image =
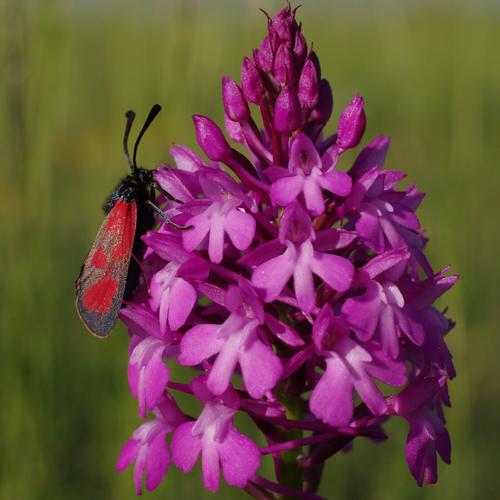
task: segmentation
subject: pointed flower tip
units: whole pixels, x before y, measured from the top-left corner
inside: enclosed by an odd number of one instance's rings
[[[281,92],[276,100],[274,118],[274,126],[279,133],[285,134],[289,134],[300,127],[302,123],[302,112],[300,102],[297,93],[292,89],[286,86]]]
[[[232,121],[239,122],[249,119],[250,115],[249,108],[242,91],[235,81],[228,77],[223,77],[222,82],[222,92],[224,107],[226,114]]]
[[[262,80],[258,69],[253,61],[246,56],[243,61],[241,72],[241,82],[243,94],[246,100],[255,104],[259,104],[264,96],[264,89]]]
[[[317,104],[319,96],[319,84],[317,71],[313,61],[309,59],[306,62],[301,73],[298,86],[298,96],[301,103],[304,107],[311,109]]]
[[[344,151],[356,147],[359,143],[364,133],[366,126],[366,117],[364,107],[364,100],[360,95],[356,95],[350,103],[345,109],[342,114],[339,121],[337,143],[339,150]]]
[[[193,121],[195,125],[198,144],[210,160],[215,161],[223,161],[231,156],[232,152],[230,146],[226,140],[221,130],[215,122],[204,116],[200,115],[193,115]]]

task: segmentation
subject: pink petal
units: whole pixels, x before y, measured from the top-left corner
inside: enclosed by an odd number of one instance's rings
[[[326,361],[327,366],[325,371],[319,382],[316,385],[311,396],[309,403],[310,408],[313,414],[323,422],[336,427],[343,427],[348,425],[352,419],[353,411],[352,381],[348,371],[340,360],[336,358],[328,358]]]
[[[425,338],[425,334],[423,326],[418,318],[418,312],[412,309],[411,306],[407,305],[402,309],[396,309],[395,313],[397,317],[400,328],[413,343],[419,346],[423,345]]]
[[[343,292],[349,289],[351,285],[355,270],[354,266],[350,261],[343,257],[319,252],[314,252],[314,257],[311,262],[311,270],[320,277],[331,287],[335,290]]]
[[[360,397],[366,404],[370,411],[376,415],[383,415],[387,408],[387,406],[384,398],[369,376],[363,373],[363,376],[354,377],[354,386]]]
[[[248,336],[244,344],[240,350],[239,360],[246,389],[252,398],[257,399],[261,398],[267,391],[272,389],[278,381],[282,373],[282,365],[280,360],[270,347],[266,345],[258,339],[255,331]]]
[[[378,284],[370,284],[367,288],[365,293],[361,295],[353,297],[347,299],[342,307],[342,312],[347,322],[352,328],[360,340],[365,341],[372,337],[379,322],[381,303]]]
[[[352,187],[352,181],[350,176],[344,172],[334,171],[324,173],[319,177],[318,181],[321,186],[325,189],[339,196],[346,196],[350,194]]]
[[[309,262],[308,262],[301,256],[294,269],[294,289],[298,304],[303,311],[307,313],[311,312],[316,307],[316,295],[314,287],[313,278]]]
[[[167,325],[170,305],[171,301],[170,298],[171,290],[169,286],[164,290],[160,288],[160,290],[155,290],[158,286],[154,277],[151,284],[151,307],[154,309],[156,305],[155,303],[157,298],[161,299],[160,300],[159,305],[159,316],[160,328],[162,333],[166,333],[167,329]]]
[[[305,172],[310,172],[314,168],[321,168],[322,162],[318,152],[313,142],[308,136],[301,132],[299,132],[292,141],[290,149],[289,168],[292,171],[301,170]]]
[[[288,169],[282,167],[276,166],[272,166],[264,170],[264,172],[270,181],[273,182],[277,181],[279,179],[290,176],[290,173]]]
[[[197,436],[193,436],[192,432],[195,422],[186,422],[177,428],[172,438],[171,445],[172,458],[175,465],[181,469],[186,473],[192,469],[196,462],[201,450],[201,439]]]
[[[240,434],[232,425],[224,440],[219,446],[219,451],[224,477],[227,483],[238,488],[244,488],[249,480],[253,477],[260,465],[260,451],[254,442],[245,436]]]
[[[292,347],[296,347],[304,345],[304,340],[300,336],[295,330],[285,323],[280,321],[272,315],[266,312],[265,316],[265,320],[266,324],[274,335],[283,342],[288,345]]]
[[[178,359],[180,364],[190,366],[199,364],[204,360],[209,358],[218,352],[223,344],[223,341],[217,338],[220,325],[208,324],[200,324],[190,329],[183,337],[180,346],[181,351]]]
[[[129,439],[125,444],[120,453],[117,463],[116,468],[118,472],[121,472],[129,466],[135,459],[137,455],[138,449],[140,445],[140,441],[133,439]]]
[[[320,215],[325,211],[325,206],[322,192],[316,176],[310,175],[305,180],[303,189],[304,193],[305,203],[307,208],[310,213],[316,216]]]
[[[304,177],[300,175],[292,176],[282,178],[273,183],[271,187],[270,194],[271,200],[275,203],[281,206],[287,206],[295,200],[303,189],[304,181]]]
[[[357,158],[351,170],[351,174],[356,177],[359,177],[367,172],[374,167],[383,167],[390,142],[390,137],[380,136],[369,143],[361,152]]]
[[[170,457],[168,451],[166,440],[166,431],[161,431],[149,443],[147,452],[145,469],[146,471],[146,487],[148,491],[152,491],[157,488],[167,471],[170,463]]]
[[[210,372],[207,381],[207,386],[214,395],[220,395],[228,388],[232,376],[238,361],[238,352],[240,343],[241,333],[235,331],[231,338],[225,340]]]
[[[142,493],[142,484],[146,458],[147,448],[144,444],[139,449],[134,468],[133,477],[135,488],[136,495],[140,496]]]
[[[204,441],[202,449],[202,470],[204,486],[210,491],[217,492],[219,485],[220,467],[218,447],[217,443],[213,441]]]
[[[203,241],[207,234],[210,229],[210,221],[204,213],[192,217],[188,220],[187,224],[194,227],[193,228],[182,232],[183,244],[184,248],[187,252],[191,252],[197,248],[199,244]]]
[[[176,144],[168,151],[175,161],[175,163],[177,168],[182,171],[195,172],[203,167],[203,163],[200,157],[195,153],[191,150],[186,147]]]
[[[291,245],[282,255],[269,260],[263,264],[259,265],[255,270],[252,276],[252,283],[255,287],[264,291],[264,301],[270,302],[276,299],[286,285],[293,273],[295,263],[296,249]]]
[[[409,259],[410,254],[407,248],[400,248],[388,251],[370,260],[369,263],[364,266],[363,269],[372,279],[387,271],[397,265]]]
[[[399,352],[399,340],[397,334],[393,308],[390,306],[386,306],[382,308],[380,319],[380,333],[384,352],[388,354],[393,359],[397,359]]]
[[[197,300],[197,295],[193,286],[188,282],[181,278],[176,278],[170,290],[170,305],[168,315],[168,319],[169,327],[174,331],[183,326],[187,318],[191,312]]]
[[[220,263],[223,257],[224,243],[224,217],[219,213],[213,213],[210,222],[209,244],[208,249],[210,260],[214,263]]]
[[[259,265],[279,255],[283,250],[283,245],[278,239],[275,239],[259,244],[256,248],[245,253],[245,255],[240,259],[239,259],[238,263],[250,267]]]
[[[143,377],[144,393],[146,400],[146,405],[148,409],[154,408],[163,394],[164,389],[165,390],[168,383],[170,373],[168,368],[163,361],[163,350],[158,348],[147,364],[144,371]]]
[[[379,217],[375,214],[363,207],[363,209],[360,213],[360,216],[355,225],[356,229],[360,236],[370,248],[373,248],[376,252],[380,253],[384,251],[384,235],[380,228]]]
[[[232,209],[228,214],[225,221],[225,229],[235,247],[242,251],[247,249],[252,242],[255,234],[256,224],[255,219],[249,214],[236,209]]]
[[[314,242],[314,248],[318,251],[323,252],[342,249],[350,245],[357,237],[357,232],[339,229],[326,229],[316,232],[316,238]]]

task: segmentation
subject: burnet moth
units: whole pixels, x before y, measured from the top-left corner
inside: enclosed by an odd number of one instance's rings
[[[133,256],[141,258],[145,247],[140,237],[155,225],[155,213],[163,217],[166,221],[180,229],[185,229],[171,222],[155,204],[155,188],[165,194],[154,180],[153,171],[138,167],[136,161],[137,149],[143,135],[161,109],[159,105],[155,104],[148,115],[135,143],[132,161],[128,148],[128,138],[135,116],[133,110],[126,113],[126,124],[123,143],[124,151],[132,172],[117,185],[103,205],[103,210],[106,215],[88,255],[83,262],[80,274],[76,282],[76,309],[86,328],[94,335],[100,338],[107,337],[115,325],[122,302],[133,293],[139,281],[140,269]]]

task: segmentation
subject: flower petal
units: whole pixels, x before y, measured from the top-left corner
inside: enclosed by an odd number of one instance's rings
[[[218,264],[222,261],[224,248],[224,229],[225,219],[223,215],[217,212],[212,214],[210,222],[209,244],[208,249],[210,260],[214,263]]]
[[[197,296],[195,289],[190,283],[181,278],[176,278],[170,290],[170,302],[168,314],[168,319],[169,327],[174,331],[183,326],[187,318],[191,312],[196,302]]]
[[[207,386],[214,395],[220,395],[228,388],[232,376],[238,361],[238,354],[241,338],[241,332],[235,331],[231,337],[225,340],[210,372],[207,381]]]
[[[304,177],[299,175],[295,176],[283,177],[272,184],[270,192],[271,200],[276,204],[283,206],[287,206],[295,200],[303,189],[304,181]]]
[[[252,284],[257,288],[264,292],[264,301],[269,302],[274,301],[280,294],[292,275],[294,270],[296,252],[295,247],[289,246],[283,254],[268,261],[256,267],[252,276]]]
[[[197,248],[199,244],[203,241],[207,234],[210,229],[210,221],[206,215],[203,212],[202,214],[196,215],[188,220],[187,224],[194,227],[193,228],[182,232],[183,244],[184,248],[187,252],[191,252]]]
[[[247,338],[240,351],[239,360],[246,389],[252,398],[257,399],[261,398],[264,394],[275,386],[282,373],[282,365],[280,360],[271,348],[258,339],[256,332],[254,330]]]
[[[326,369],[320,380],[316,385],[311,396],[309,403],[310,408],[313,414],[323,422],[336,427],[343,427],[348,425],[352,419],[353,411],[353,397],[352,393],[353,385],[348,371],[343,364],[338,358],[328,358],[326,361]]]
[[[146,487],[148,491],[152,491],[157,488],[167,471],[170,463],[170,458],[166,441],[166,431],[161,431],[149,443],[147,452],[145,468],[146,472]]]
[[[252,242],[255,234],[256,224],[255,219],[249,214],[237,209],[233,209],[228,214],[225,221],[225,229],[231,240],[231,241],[237,249],[242,251],[247,249]]]
[[[241,434],[231,425],[225,440],[219,446],[219,451],[224,477],[227,483],[238,488],[244,488],[249,480],[253,477],[260,465],[260,452],[257,446],[252,440]]]
[[[337,291],[343,292],[349,289],[351,285],[355,270],[354,266],[350,261],[343,257],[319,252],[314,252],[314,257],[311,262],[311,267],[312,271],[325,281],[332,288]]]
[[[298,304],[303,311],[307,313],[311,312],[316,307],[316,295],[313,281],[313,277],[309,262],[301,256],[298,262],[296,263],[294,271],[294,289]]]
[[[324,173],[319,177],[318,181],[321,186],[325,189],[339,196],[343,196],[344,197],[350,194],[352,187],[352,181],[350,176],[347,173],[334,170],[333,171]]]
[[[172,458],[175,465],[181,469],[186,473],[192,469],[196,462],[201,450],[201,439],[197,436],[193,436],[192,432],[195,422],[186,422],[177,428],[172,438],[171,445]]]
[[[220,467],[218,447],[217,443],[212,440],[208,442],[204,440],[202,448],[202,470],[204,486],[210,491],[217,492],[219,485]]]
[[[180,364],[190,366],[199,364],[204,360],[209,358],[218,352],[223,344],[223,341],[217,338],[220,325],[208,324],[200,324],[192,328],[184,334],[180,346],[181,351],[178,359]]]
[[[325,209],[325,205],[323,195],[320,186],[318,182],[318,176],[310,175],[305,179],[304,186],[304,195],[306,207],[309,212],[313,215],[318,216],[322,214]]]
[[[137,455],[138,449],[140,445],[140,441],[135,439],[129,439],[125,444],[122,449],[118,458],[116,468],[118,472],[121,472],[129,466],[135,459]]]

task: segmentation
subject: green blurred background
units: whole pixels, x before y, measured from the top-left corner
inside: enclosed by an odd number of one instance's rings
[[[2,0],[0,14],[0,149],[1,153],[0,214],[2,264],[0,271],[0,499],[134,499],[130,470],[120,475],[113,470],[119,449],[139,422],[135,401],[129,394],[126,380],[127,336],[121,326],[108,341],[100,342],[85,332],[74,311],[74,280],[102,218],[100,204],[119,177],[128,172],[121,148],[125,111],[132,107],[143,118],[154,101],[165,108],[143,142],[141,164],[151,167],[166,159],[172,140],[195,147],[190,113],[206,113],[221,122],[220,79],[223,74],[238,78],[241,60],[261,40],[266,26],[258,6],[275,12],[283,2],[255,1],[124,1]],[[447,413],[453,442],[453,466],[440,466],[440,481],[435,487],[418,489],[406,468],[404,453],[406,423],[394,421],[386,427],[392,439],[380,445],[359,441],[351,454],[333,458],[326,471],[320,493],[334,499],[498,498],[500,484],[498,470],[500,380],[497,362],[500,347],[498,293],[499,203],[500,9],[494,2],[304,1],[299,13],[308,42],[313,41],[326,76],[333,85],[336,104],[334,119],[357,91],[366,98],[368,122],[366,141],[382,132],[394,138],[387,165],[408,171],[410,178],[429,194],[418,213],[431,238],[428,250],[436,269],[450,263],[462,279],[445,299],[458,326],[449,337],[459,376],[451,383],[452,409]],[[153,498],[213,498],[202,489],[199,469],[187,477],[172,468]],[[220,494],[225,498],[247,498],[243,493],[226,487]]]

